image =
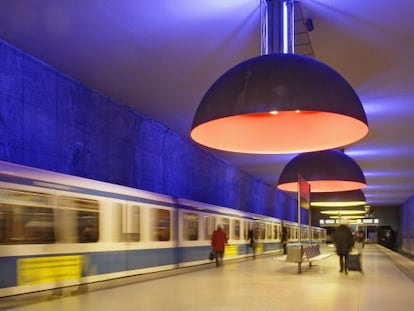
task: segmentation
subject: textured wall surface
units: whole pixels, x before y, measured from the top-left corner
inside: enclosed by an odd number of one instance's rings
[[[293,221],[297,221],[297,206],[296,199],[278,191],[273,187],[247,175],[198,147],[188,139],[180,136],[158,123],[149,119],[76,81],[4,42],[0,40],[0,159],[6,161],[143,189],[175,196],[272,216]]]
[[[399,217],[400,221],[400,226],[399,241],[399,246],[402,251],[413,256],[414,256],[414,196],[411,196],[404,204],[401,208]]]

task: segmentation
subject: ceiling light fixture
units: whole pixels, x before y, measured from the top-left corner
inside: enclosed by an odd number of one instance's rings
[[[364,193],[360,190],[351,190],[353,191],[330,192],[326,192],[312,193],[311,196],[311,204],[310,202],[311,207],[351,207],[365,205],[366,201]]]
[[[319,213],[326,215],[334,215],[332,216],[339,215],[344,216],[357,215],[361,215],[365,214],[365,211],[361,210],[330,210],[328,211],[322,211]]]
[[[364,137],[368,132],[368,124],[364,110],[357,94],[346,80],[337,72],[325,64],[310,57],[293,54],[294,0],[261,0],[261,6],[265,7],[265,16],[262,20],[262,40],[271,41],[272,46],[277,46],[280,53],[272,53],[272,48],[267,47],[261,51],[266,54],[246,60],[227,71],[210,87],[202,99],[195,114],[190,135],[192,139],[202,145],[216,149],[235,152],[259,154],[295,153],[335,148],[347,145]],[[278,25],[287,29],[276,30],[273,21],[279,21]]]
[[[361,189],[366,185],[366,181],[362,171],[356,162],[342,151],[333,149],[299,154],[291,160],[288,163],[282,171],[277,184],[277,188],[284,191],[296,192],[298,175],[301,175],[311,186],[312,193],[317,192],[332,192],[356,190]]]
[[[362,215],[342,215],[340,216],[329,216],[329,218],[334,219],[346,219],[350,220],[357,219],[363,219],[366,217]]]

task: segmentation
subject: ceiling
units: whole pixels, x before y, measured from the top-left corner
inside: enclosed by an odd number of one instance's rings
[[[25,51],[119,102],[131,107],[188,138],[195,111],[203,95],[214,81],[232,66],[248,58],[260,55],[260,0],[207,0],[201,1],[179,0],[170,1],[136,0],[24,0],[1,0],[0,5],[0,38]],[[301,0],[300,5],[305,19],[312,18],[315,30],[308,33],[315,57],[335,69],[353,86],[360,98],[368,118],[370,132],[364,139],[345,147],[345,152],[359,164],[367,180],[367,187],[363,189],[368,202],[373,206],[393,206],[403,204],[414,192],[414,42],[412,32],[414,25],[414,1],[405,1],[403,5],[396,5],[394,0],[363,1],[359,0]],[[296,155],[259,155],[239,154],[209,150],[225,160],[251,175],[275,186],[283,167]]]

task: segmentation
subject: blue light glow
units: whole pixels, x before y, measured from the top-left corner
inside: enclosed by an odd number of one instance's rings
[[[386,189],[390,190],[391,189],[396,190],[393,192],[397,192],[399,191],[405,193],[403,192],[410,191],[410,192],[413,190],[414,184],[412,185],[390,184],[386,184],[384,185],[367,185],[364,189],[364,191],[369,190],[374,190],[376,191],[382,189]]]
[[[369,178],[374,178],[379,177],[377,178],[386,177],[396,177],[409,176],[413,176],[414,170],[412,171],[403,171],[405,172],[399,171],[382,171],[376,170],[378,171],[372,171],[366,170],[364,171],[364,175],[366,178],[371,177]]]
[[[402,196],[400,194],[390,195],[386,193],[372,193],[374,194],[369,194],[366,196],[369,201],[381,198],[381,200],[382,202],[384,198],[389,200],[394,199],[398,199]]]
[[[193,19],[199,19],[215,17],[222,15],[233,16],[237,16],[241,12],[251,12],[257,9],[260,5],[257,0],[218,0],[200,1],[178,0],[173,1],[166,1],[164,5],[168,6],[168,13],[178,17],[183,17]]]
[[[414,153],[414,145],[409,147],[405,146],[397,146],[390,148],[374,148],[370,147],[366,148],[353,148],[345,151],[345,153],[349,156],[353,158],[364,157],[380,157],[397,156],[400,154]]]
[[[391,97],[385,94],[381,93],[374,96],[361,96],[361,102],[363,103],[364,109],[367,115],[376,116],[384,115],[384,118],[388,118],[391,116],[403,116],[408,113],[412,113],[414,108],[411,104],[411,95],[402,95]],[[399,109],[390,109],[390,106],[394,106],[394,105],[399,107]]]

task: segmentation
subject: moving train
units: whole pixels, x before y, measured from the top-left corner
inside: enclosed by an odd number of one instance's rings
[[[217,225],[221,224],[230,239],[225,252],[225,261],[243,258],[253,255],[247,240],[247,230],[253,227],[257,235],[257,255],[282,252],[282,230],[286,230],[288,242],[298,241],[298,224],[274,218],[126,187],[48,171],[0,161],[0,297],[59,289],[153,273],[195,266],[209,266],[210,238]],[[326,238],[325,228],[303,226],[301,239],[316,242],[324,242]]]

